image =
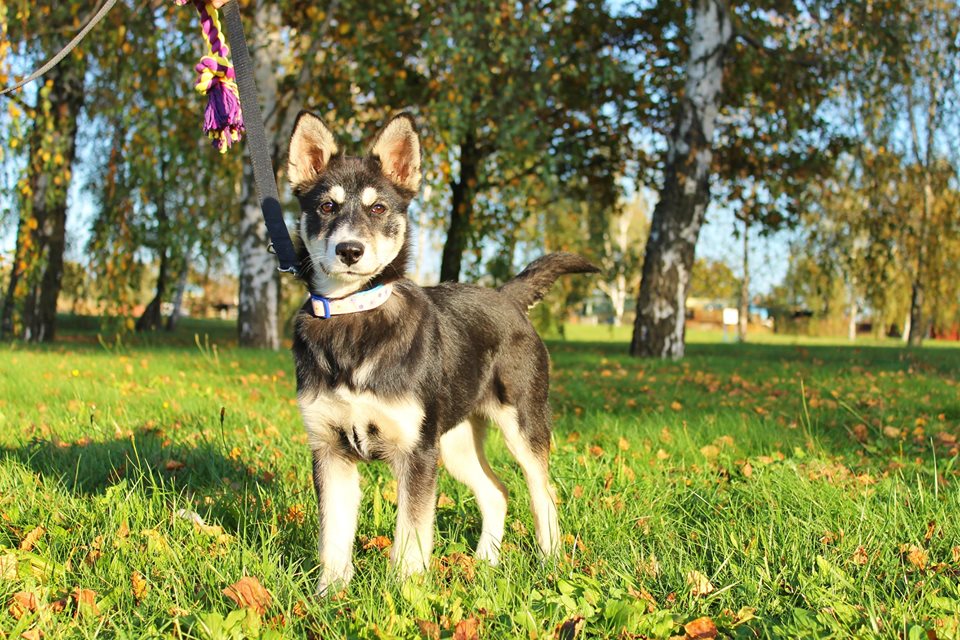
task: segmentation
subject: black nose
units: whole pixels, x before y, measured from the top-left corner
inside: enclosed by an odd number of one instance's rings
[[[342,262],[349,266],[357,262],[362,256],[364,252],[364,247],[362,243],[354,241],[342,242],[336,245],[336,253],[340,258]]]

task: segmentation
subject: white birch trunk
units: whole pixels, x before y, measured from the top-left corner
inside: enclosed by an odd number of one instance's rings
[[[680,115],[671,137],[666,160],[664,185],[655,209],[646,250],[635,324],[630,353],[636,356],[678,359],[684,355],[685,323],[685,305],[695,253],[695,247],[709,200],[709,179],[712,160],[712,143],[722,84],[726,50],[733,34],[727,4],[721,0],[696,0],[684,95],[680,99]]]

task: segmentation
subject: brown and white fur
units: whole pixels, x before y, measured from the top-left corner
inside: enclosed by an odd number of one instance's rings
[[[555,498],[547,475],[552,415],[548,406],[548,352],[525,315],[561,274],[597,271],[590,263],[571,253],[554,253],[536,260],[516,278],[497,290],[450,282],[424,289],[404,277],[408,257],[407,208],[420,186],[421,143],[412,118],[404,113],[391,120],[376,138],[366,157],[345,157],[332,134],[316,115],[301,113],[291,139],[288,173],[300,205],[301,274],[315,294],[335,299],[390,282],[394,294],[379,308],[325,319],[314,316],[307,302],[296,317],[293,350],[297,373],[298,401],[313,455],[313,474],[320,512],[319,550],[321,569],[319,592],[324,593],[334,584],[345,585],[353,575],[352,553],[361,494],[357,463],[380,460],[390,464],[398,482],[398,513],[391,560],[402,577],[428,569],[432,551],[438,463],[475,493],[482,516],[482,530],[475,555],[495,565],[498,561],[507,507],[507,490],[488,465],[483,446],[488,421],[495,423],[527,479],[539,548],[549,556],[559,549],[559,531]]]

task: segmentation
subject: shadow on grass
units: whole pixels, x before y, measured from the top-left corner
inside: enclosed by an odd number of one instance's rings
[[[18,446],[0,448],[0,462],[8,460],[18,463],[77,496],[87,498],[103,495],[112,486],[125,480],[148,500],[152,498],[198,505],[196,510],[205,513],[231,533],[242,535],[257,509],[272,504],[284,504],[286,493],[280,483],[245,465],[242,460],[229,458],[220,442],[201,441],[193,444],[171,443],[163,433],[148,429],[139,429],[130,436],[106,441],[61,442],[56,440],[33,440]]]

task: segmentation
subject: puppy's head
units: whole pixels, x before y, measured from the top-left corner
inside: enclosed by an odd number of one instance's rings
[[[421,151],[419,137],[412,117],[407,114],[397,115],[379,132],[366,157],[344,156],[333,135],[319,118],[308,112],[301,112],[295,124],[290,145],[288,175],[301,207],[299,231],[307,262],[309,283],[315,292],[331,298],[343,297],[363,288],[372,282],[402,277],[407,257],[407,208],[419,188],[421,177]]]

